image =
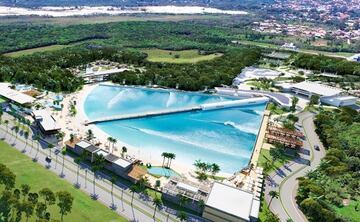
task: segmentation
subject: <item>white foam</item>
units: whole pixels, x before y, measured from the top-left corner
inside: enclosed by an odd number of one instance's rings
[[[228,121],[224,123],[224,125],[231,126],[243,132],[249,133],[257,135],[258,131],[258,128],[256,126],[248,124],[237,124],[231,121]]]
[[[169,95],[166,105],[167,109],[168,108],[174,105],[175,105],[176,101],[177,101],[177,97],[175,93],[174,92],[170,92]]]

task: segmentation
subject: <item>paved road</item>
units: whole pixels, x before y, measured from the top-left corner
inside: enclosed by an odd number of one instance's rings
[[[274,198],[271,203],[270,207],[271,211],[278,215],[281,221],[285,221],[290,218],[295,222],[304,222],[308,221],[302,212],[301,212],[296,203],[295,198],[298,186],[297,178],[305,175],[309,171],[314,169],[319,165],[321,160],[325,155],[325,151],[315,131],[315,127],[313,123],[314,114],[309,112],[304,112],[299,114],[299,121],[302,125],[302,130],[305,135],[306,139],[304,142],[304,148],[302,149],[299,157],[287,164],[269,176],[271,179],[267,181],[265,191],[265,197],[268,203],[270,202],[271,198],[268,191],[275,190],[280,192],[280,196],[278,199]],[[320,146],[320,151],[313,150],[315,144]]]
[[[164,207],[156,213],[156,219],[153,218],[154,208],[152,205],[152,200],[145,196],[135,193],[133,203],[131,205],[132,194],[127,186],[118,182],[114,185],[113,196],[111,193],[111,184],[108,176],[100,173],[96,181],[94,190],[93,179],[93,174],[86,165],[82,165],[79,175],[79,180],[77,177],[77,166],[74,161],[70,156],[65,156],[65,167],[62,169],[62,156],[60,153],[56,164],[55,154],[52,152],[52,162],[49,169],[50,170],[55,173],[75,186],[78,179],[79,185],[79,189],[88,194],[107,206],[109,206],[109,210],[113,210],[130,221],[148,222],[159,221],[179,221],[176,217],[177,211],[170,208]],[[11,136],[11,123],[9,126],[9,133],[6,135],[6,127],[3,125],[0,126],[0,137],[3,137],[4,141],[33,159],[37,156],[37,164],[41,164],[45,167],[48,165],[44,159],[49,155],[49,151],[41,147],[47,147],[43,142],[40,146],[40,151],[37,153],[37,142],[29,139],[27,145],[25,145],[25,139],[20,135],[16,141],[15,137]],[[205,220],[197,216],[188,214],[188,221],[200,222]],[[2,119],[14,119],[6,114],[4,114]],[[34,144],[33,148],[30,147]]]

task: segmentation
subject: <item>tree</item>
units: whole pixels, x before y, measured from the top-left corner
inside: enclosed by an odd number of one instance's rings
[[[186,221],[188,219],[188,215],[183,211],[179,211],[177,215],[177,218],[181,221]]]
[[[168,159],[169,159],[167,167],[170,168],[171,166],[171,161],[176,158],[176,154],[172,153],[168,153]]]
[[[71,212],[74,198],[73,197],[69,192],[65,191],[60,191],[59,193],[58,191],[56,195],[58,199],[58,204],[57,204],[60,210],[59,209],[59,213],[61,214],[61,221],[63,221],[63,216],[66,215]]]
[[[122,149],[122,156],[124,159],[125,153],[127,153],[127,147],[123,146]]]
[[[62,152],[61,150],[62,156],[62,167],[61,176],[64,176],[64,166],[65,156],[67,153],[66,147],[63,147]]]
[[[79,186],[79,174],[80,168],[81,158],[80,157],[76,157],[74,160],[74,161],[77,165],[77,180],[76,185]]]
[[[22,184],[21,187],[21,192],[23,196],[24,201],[29,192],[31,188],[30,187],[28,184]]]
[[[132,193],[131,203],[131,207],[133,205],[133,201],[135,192],[137,192],[138,188],[138,186],[134,185],[133,184],[130,188],[130,192]]]
[[[25,142],[25,146],[24,151],[26,149],[29,136],[29,132],[27,129],[24,133]]]
[[[9,122],[10,121],[6,120],[4,122],[6,129],[6,134],[8,134],[8,128]]]
[[[31,216],[32,216],[34,211],[34,207],[35,205],[33,203],[26,201],[22,203],[21,206],[21,210],[25,213],[26,219],[27,222]]]
[[[93,180],[93,196],[95,199],[96,195],[95,189],[96,187],[96,178],[98,171],[102,170],[105,164],[105,159],[103,155],[95,155],[94,161],[92,166],[91,169],[92,170],[94,175]]]
[[[89,142],[90,141],[95,138],[92,130],[91,129],[88,129],[87,133],[86,131],[86,138]]]
[[[299,98],[295,96],[294,95],[291,99],[292,104],[290,108],[292,112],[293,110],[293,113],[296,109],[296,106],[299,100]]]
[[[164,158],[163,159],[162,167],[164,167],[165,159],[168,158],[168,153],[166,152],[164,152],[160,155]]]
[[[180,207],[181,207],[186,204],[188,203],[189,199],[186,197],[180,194],[177,195]]]
[[[46,206],[55,204],[56,198],[55,194],[48,188],[43,188],[43,189],[39,191],[40,196],[42,196],[44,200],[44,202]]]
[[[112,202],[112,206],[115,206],[114,201],[113,194],[113,190],[114,184],[115,184],[117,180],[116,177],[112,176],[110,180],[111,184],[111,190]]]
[[[156,210],[162,206],[162,202],[160,198],[157,196],[153,199],[154,211],[153,217],[155,220]]]
[[[45,215],[47,208],[46,204],[41,202],[39,202],[36,204],[35,213],[38,219],[42,219],[46,216]]]
[[[5,165],[0,163],[0,184],[4,185],[6,190],[11,190],[15,185],[16,175]]]
[[[70,142],[73,143],[75,138],[75,135],[71,133],[70,136]]]
[[[51,149],[55,148],[54,147],[54,145],[50,143],[49,142],[47,149],[48,147],[49,153],[49,157],[51,157]]]
[[[310,106],[319,104],[320,97],[317,95],[311,95],[309,103]]]
[[[220,173],[220,169],[219,165],[218,165],[214,163],[211,165],[211,172],[213,177],[215,177],[215,176],[219,171]]]
[[[270,197],[271,197],[268,207],[269,208],[273,199],[274,198],[278,198],[279,197],[279,193],[277,191],[273,191],[273,190],[269,192]]]
[[[17,140],[18,135],[20,128],[18,125],[14,125],[16,126],[13,128],[15,132],[15,140]]]

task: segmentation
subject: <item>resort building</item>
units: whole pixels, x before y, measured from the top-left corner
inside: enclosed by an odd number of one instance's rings
[[[253,193],[246,191],[218,182],[214,182],[206,202],[204,210],[202,216],[206,219],[215,222],[221,221],[234,222],[240,222],[257,221],[259,213],[260,205],[260,200],[254,197]]]
[[[293,84],[290,89],[293,93],[308,97],[309,99],[312,95],[316,95],[320,97],[327,96],[327,97],[332,96],[340,95],[342,92],[342,90],[337,88],[328,86],[323,84],[312,82],[305,81],[295,84]]]
[[[163,198],[170,201],[175,203],[179,203],[180,195],[190,200],[183,206],[187,208],[199,212],[203,211],[200,202],[205,203],[206,200],[210,191],[210,186],[203,185],[192,182],[183,178],[175,177],[171,177],[170,181],[162,188]]]
[[[93,162],[95,157],[95,156],[100,149],[97,147],[88,142],[83,140],[76,144],[73,150],[76,154],[81,155],[85,152],[87,156],[89,161]]]
[[[89,83],[100,82],[109,80],[112,75],[120,73],[125,71],[129,69],[125,68],[117,69],[119,68],[109,70],[99,71],[94,71],[93,69],[89,68],[87,68],[85,73],[80,75],[79,76],[83,78],[85,82],[85,83]]]
[[[300,132],[294,131],[295,130],[290,130],[285,128],[277,127],[273,125],[269,124],[267,130],[266,136],[265,137],[268,143],[272,144],[279,143],[287,147],[292,148],[299,148],[303,146],[303,143],[301,139],[305,136]]]
[[[44,110],[36,110],[32,111],[32,115],[42,134],[45,135],[53,135],[58,133],[61,129],[60,125],[59,125],[53,117],[47,110],[43,109]]]
[[[30,106],[35,100],[36,99],[32,97],[15,90],[12,89],[8,87],[8,84],[3,84],[0,84],[0,96],[18,105],[25,106]]]
[[[123,176],[125,175],[131,170],[133,163],[129,160],[119,157],[116,156],[112,154],[109,154],[105,156],[106,163],[105,168],[109,170],[118,175]]]
[[[281,73],[277,71],[269,69],[260,68],[252,67],[247,67],[242,70],[242,71],[233,81],[233,85],[236,86],[237,86],[243,83],[247,80],[252,79],[264,78],[269,79],[274,79],[279,76],[280,76]]]
[[[353,96],[331,96],[327,97],[324,97],[320,98],[321,103],[338,107],[348,106],[352,106],[357,103],[358,98]]]

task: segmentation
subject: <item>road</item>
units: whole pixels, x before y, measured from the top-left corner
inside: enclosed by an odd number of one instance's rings
[[[265,197],[268,203],[270,202],[271,198],[268,193],[272,190],[278,191],[280,195],[278,199],[274,198],[271,203],[270,207],[271,211],[278,215],[281,221],[285,221],[290,218],[295,222],[307,222],[308,220],[298,207],[295,198],[297,192],[298,184],[297,178],[300,177],[305,176],[307,172],[313,170],[318,167],[322,159],[325,155],[325,150],[318,137],[315,131],[315,127],[313,122],[314,114],[309,112],[304,112],[299,114],[299,121],[302,125],[302,131],[307,139],[304,142],[304,148],[300,151],[300,156],[270,175],[270,181],[267,181],[265,189]],[[319,145],[320,151],[314,150],[314,145]]]
[[[132,194],[127,186],[119,181],[118,180],[114,186],[113,195],[111,193],[111,188],[110,177],[99,172],[94,189],[93,178],[93,174],[86,165],[81,165],[79,176],[77,179],[77,172],[78,166],[70,156],[66,155],[65,158],[65,166],[62,170],[62,155],[60,154],[56,162],[55,154],[52,152],[52,162],[47,170],[49,170],[59,175],[59,179],[64,179],[75,186],[78,180],[78,188],[89,195],[89,197],[97,200],[109,207],[109,210],[113,210],[130,221],[150,222],[157,221],[179,221],[176,217],[177,211],[168,207],[164,207],[157,212],[155,218],[153,218],[154,208],[152,205],[152,200],[148,197],[135,193],[134,195],[133,204],[131,204]],[[49,164],[44,159],[49,155],[49,151],[45,148],[43,148],[48,146],[42,142],[40,145],[40,151],[37,153],[37,142],[29,139],[27,145],[25,145],[25,138],[21,135],[19,135],[17,140],[11,133],[11,123],[8,127],[9,134],[6,134],[6,127],[3,125],[0,126],[0,136],[3,137],[4,141],[33,159],[37,156],[37,163],[45,167]],[[188,214],[188,221],[201,222],[206,220],[194,215]],[[14,119],[5,113],[2,117],[3,120],[8,119],[10,120]],[[31,149],[32,144],[35,146]]]

